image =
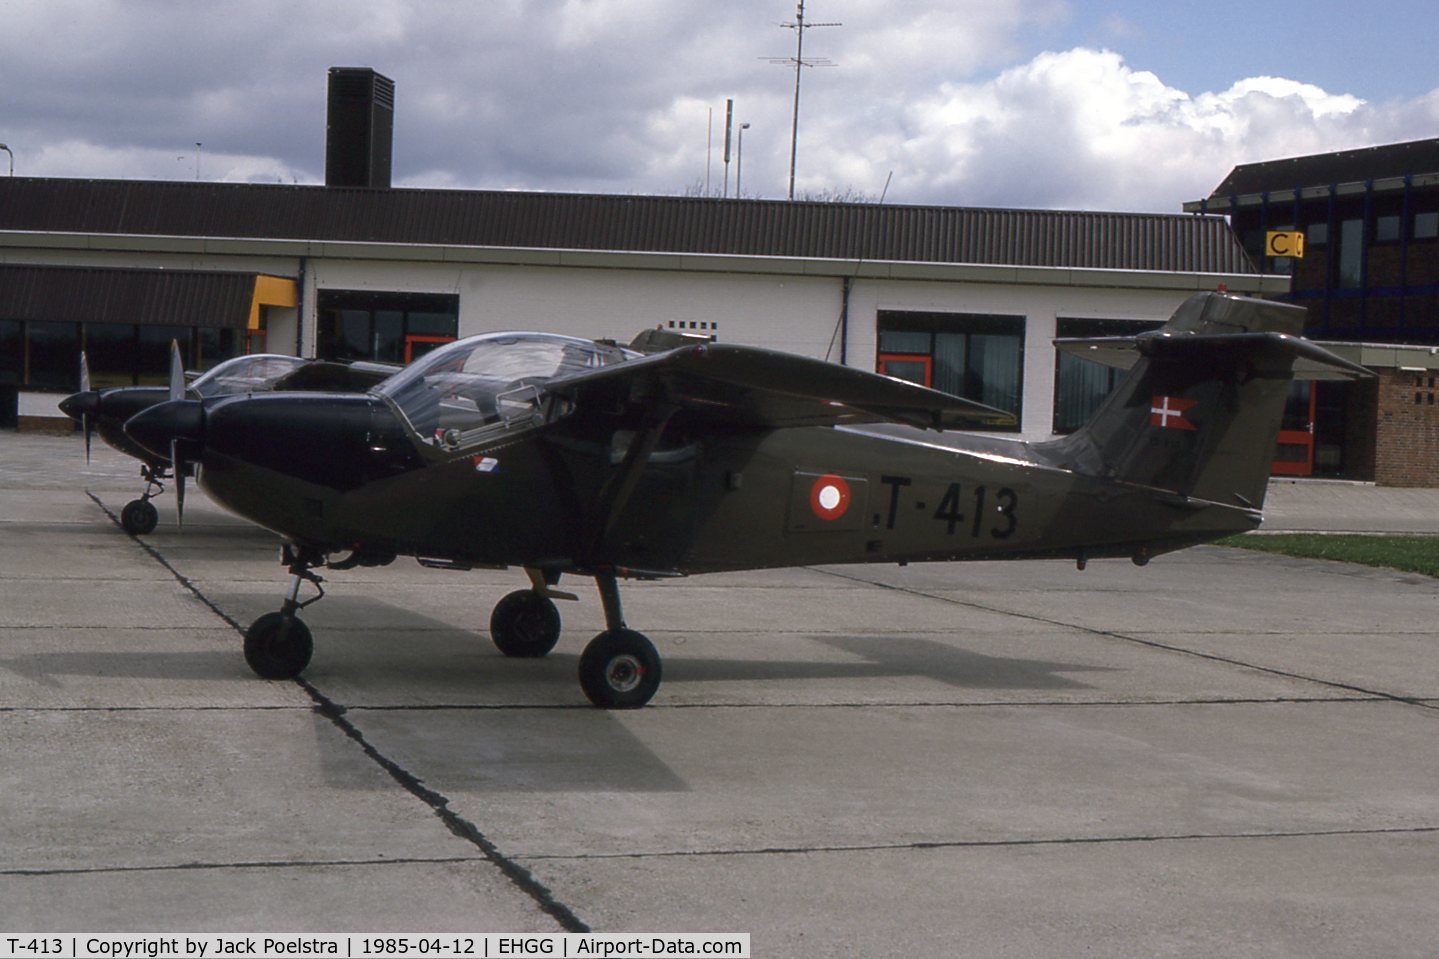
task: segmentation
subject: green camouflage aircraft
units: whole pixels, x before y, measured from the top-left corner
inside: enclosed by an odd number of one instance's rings
[[[134,416],[124,428],[139,444],[177,464],[199,463],[199,483],[217,503],[281,535],[291,582],[280,610],[258,618],[245,635],[245,657],[259,676],[296,677],[309,663],[314,641],[297,613],[324,595],[314,569],[386,564],[401,554],[441,568],[522,567],[531,585],[502,598],[490,618],[492,640],[506,656],[543,657],[560,637],[559,582],[565,574],[595,578],[607,627],[587,645],[579,662],[580,686],[594,705],[610,708],[642,707],[660,686],[661,660],[652,643],[625,623],[617,582],[733,570],[820,564],[1012,559],[1128,557],[1141,566],[1155,555],[1258,527],[1288,386],[1294,377],[1363,377],[1367,372],[1300,337],[1305,311],[1292,306],[1218,293],[1193,295],[1162,328],[1130,337],[1059,341],[1058,347],[1130,371],[1086,426],[1069,436],[1039,443],[952,431],[1003,423],[1004,412],[900,380],[794,355],[648,332],[626,347],[539,333],[485,334],[442,347],[363,395],[276,392],[164,402]],[[318,593],[301,601],[305,581]]]

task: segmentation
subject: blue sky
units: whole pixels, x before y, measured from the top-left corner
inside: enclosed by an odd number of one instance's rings
[[[735,99],[735,123],[745,122],[744,195],[782,199],[787,185],[794,72],[768,60],[793,54],[795,0],[363,0],[235,0],[221,7],[182,0],[0,0],[0,140],[12,148],[18,175],[235,180],[315,184],[323,180],[326,70],[334,65],[373,67],[396,81],[395,183],[408,186],[647,194],[723,193],[722,141],[725,100]],[[1433,0],[1357,4],[1320,0],[1297,4],[1112,0],[807,0],[806,20],[844,25],[807,31],[805,52],[834,66],[804,70],[797,175],[801,196],[879,198],[900,203],[1171,212],[1211,191],[1236,163],[1439,136],[1439,77],[1430,65],[1439,9]]]
[[[1192,92],[1219,90],[1244,77],[1265,74],[1305,81],[1330,91],[1378,101],[1421,95],[1439,86],[1433,48],[1439,32],[1439,5],[1430,0],[1378,0],[1367,5],[1346,0],[1306,0],[1296,3],[1216,1],[1204,2],[1143,2],[1139,0],[1104,0],[1072,3],[1074,13],[1056,40],[1066,46],[1093,46],[1118,50],[1133,69],[1155,72],[1168,84]]]

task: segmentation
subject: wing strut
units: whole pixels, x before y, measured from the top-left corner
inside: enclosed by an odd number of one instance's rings
[[[595,528],[590,543],[589,556],[598,556],[617,523],[634,491],[642,474],[650,459],[668,422],[677,410],[676,406],[665,404],[651,409],[642,429],[631,444],[619,473],[610,479],[600,493],[594,524]]]

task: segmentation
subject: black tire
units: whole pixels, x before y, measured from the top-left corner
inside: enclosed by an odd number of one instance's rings
[[[607,709],[632,709],[641,707],[648,703],[658,689],[661,678],[661,659],[653,644],[641,634],[627,628],[599,633],[585,648],[579,662],[579,680],[585,694],[595,706]]]
[[[494,608],[490,622],[491,638],[498,649],[506,656],[520,658],[538,658],[547,655],[557,643],[561,630],[561,618],[553,600],[531,590],[520,590],[506,595]]]
[[[124,506],[120,515],[121,526],[126,532],[136,536],[149,534],[157,527],[159,518],[157,509],[147,500],[140,499],[131,501]]]
[[[244,641],[244,653],[246,661],[255,673],[264,679],[291,679],[297,677],[309,664],[313,650],[313,640],[309,628],[297,617],[277,612],[262,615],[247,630]]]

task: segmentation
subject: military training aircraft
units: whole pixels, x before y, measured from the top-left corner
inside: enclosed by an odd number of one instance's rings
[[[152,453],[199,465],[198,482],[217,503],[280,534],[291,579],[281,609],[255,620],[243,641],[246,660],[264,678],[296,677],[310,661],[314,640],[297,613],[324,595],[316,569],[385,564],[404,554],[443,568],[523,567],[531,586],[505,596],[492,611],[491,639],[506,656],[543,657],[559,638],[558,583],[566,573],[595,578],[607,627],[586,646],[578,664],[581,689],[596,706],[627,709],[648,703],[661,682],[661,660],[651,641],[625,624],[617,582],[728,570],[822,564],[988,559],[1126,557],[1143,566],[1155,555],[1258,527],[1287,390],[1293,376],[1358,377],[1368,372],[1301,338],[1303,308],[1219,293],[1193,295],[1161,329],[1129,337],[1058,342],[1059,347],[1130,371],[1088,423],[1070,436],[1040,443],[946,431],[1001,422],[1007,413],[906,382],[805,357],[648,331],[626,349],[609,343],[536,333],[481,334],[440,348],[363,395],[267,393],[168,401],[133,416],[124,431]],[[306,581],[317,595],[299,599]]]
[[[223,361],[186,384],[177,345],[172,343],[171,384],[167,387],[115,387],[91,389],[89,367],[83,351],[80,360],[80,390],[58,403],[61,411],[81,425],[85,434],[86,454],[89,459],[92,429],[111,447],[140,461],[145,488],[140,498],[127,503],[120,513],[122,528],[136,536],[152,532],[158,523],[158,512],[150,500],[164,491],[164,481],[172,478],[168,455],[153,454],[123,432],[124,423],[139,411],[181,395],[206,398],[269,390],[319,390],[360,393],[402,368],[397,365],[367,362],[347,364],[304,359],[280,354],[247,354]]]

